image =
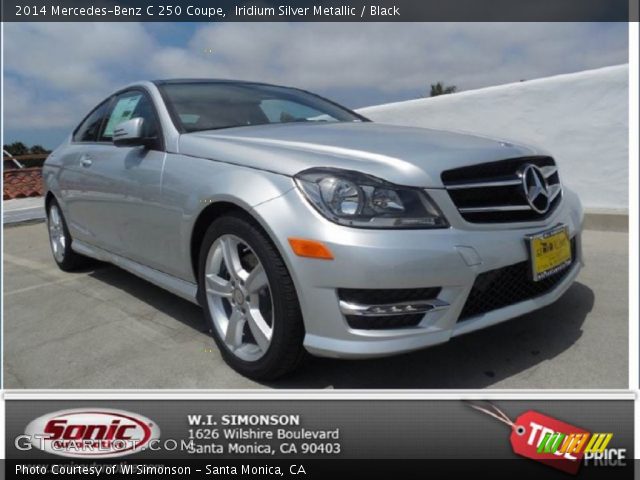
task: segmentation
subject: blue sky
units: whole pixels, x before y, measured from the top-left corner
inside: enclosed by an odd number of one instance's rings
[[[4,25],[4,144],[18,140],[51,148],[59,144],[90,108],[118,87],[139,79],[182,77],[210,77],[255,80],[295,86],[314,91],[352,108],[421,97],[428,91],[430,83],[443,81],[464,90],[623,63],[628,59],[628,24],[558,23],[363,23],[160,23],[156,24],[122,23],[10,23]]]

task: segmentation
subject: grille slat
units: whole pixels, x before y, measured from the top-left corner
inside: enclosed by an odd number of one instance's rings
[[[531,221],[544,219],[557,207],[561,198],[561,189],[557,167],[551,157],[537,156],[504,160],[443,171],[441,178],[452,200],[465,220],[474,223],[501,223]],[[529,206],[519,173],[528,163],[539,167],[548,185],[550,193],[549,209],[544,213],[539,213]]]
[[[476,279],[458,320],[460,322],[485,313],[519,303],[548,293],[552,290],[564,279],[571,269],[577,257],[575,236],[571,241],[572,257],[570,266],[538,282],[534,282],[531,277],[529,261],[522,262],[482,273]]]

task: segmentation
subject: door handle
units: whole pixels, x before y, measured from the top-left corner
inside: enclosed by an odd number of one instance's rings
[[[80,162],[83,167],[90,167],[92,164],[92,160],[90,156],[86,155],[85,155],[81,157],[81,161]]]

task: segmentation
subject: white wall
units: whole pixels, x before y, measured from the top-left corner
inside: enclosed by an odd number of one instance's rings
[[[358,111],[376,122],[471,132],[542,147],[550,152],[558,161],[562,181],[579,194],[587,210],[628,210],[628,64],[463,92],[455,94],[363,108]]]

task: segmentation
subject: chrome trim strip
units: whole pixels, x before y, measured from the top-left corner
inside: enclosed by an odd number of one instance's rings
[[[444,187],[448,190],[455,190],[475,188],[487,188],[494,187],[513,186],[522,185],[522,179],[514,179],[512,180],[495,181],[483,182],[477,182],[462,184],[452,184]]]
[[[452,184],[444,186],[448,190],[456,190],[478,188],[505,187],[503,186],[516,186],[522,184],[522,178],[513,178],[515,179],[490,181],[482,182],[475,182],[460,184]],[[544,177],[549,178],[559,171],[556,165],[551,166],[539,167],[542,172]]]
[[[557,183],[549,186],[549,203],[550,203],[561,193],[562,189],[562,188],[561,184]]]
[[[512,211],[528,211],[533,209],[528,205],[508,205],[506,206],[499,206],[477,207],[473,207],[461,208],[458,210],[462,213],[478,213],[489,212]]]
[[[549,166],[539,167],[542,172],[544,177],[548,178],[555,174],[558,170],[557,166],[553,165],[554,166]]]
[[[404,302],[400,302],[391,304],[369,305],[360,304],[349,302],[342,300],[339,303],[339,308],[344,315],[352,315],[373,317],[394,315],[421,314],[446,309],[450,306],[448,303],[438,299],[433,299],[429,300],[420,300]]]

